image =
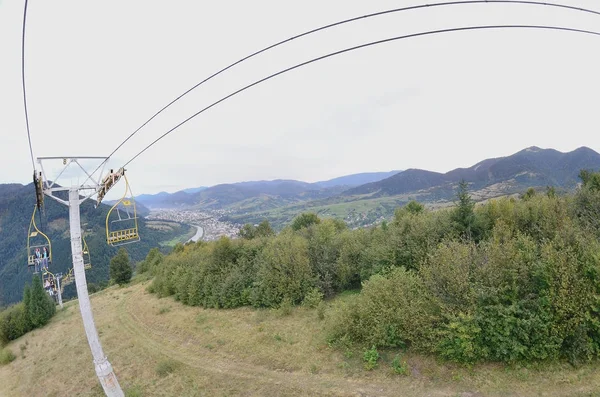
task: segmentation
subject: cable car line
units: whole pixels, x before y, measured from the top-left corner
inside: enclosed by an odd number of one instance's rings
[[[531,29],[563,31],[581,33],[600,36],[600,32],[566,27],[543,25],[479,25],[426,31],[383,39],[339,50],[292,66],[258,80],[239,89],[225,96],[202,109],[178,124],[169,130],[149,144],[123,165],[124,168],[152,146],[161,140],[169,134],[199,115],[226,100],[252,87],[283,74],[315,62],[356,50],[377,45],[399,40],[423,36],[462,31],[482,30],[505,29],[512,29],[516,28],[523,29]]]
[[[388,14],[427,8],[464,5],[480,4],[484,3],[489,4],[506,4],[529,5],[553,7],[600,15],[600,11],[593,10],[581,7],[571,6],[563,4],[538,1],[518,0],[466,0],[462,1],[450,1],[416,5],[386,10],[368,14],[339,21],[318,27],[293,36],[270,45],[252,53],[229,65],[223,68],[196,84],[186,91],[174,99],[154,114],[135,130],[109,154],[106,160],[101,163],[92,173],[94,173],[107,161],[131,138],[144,127],[165,110],[198,87],[224,72],[245,61],[269,50],[302,37],[338,26],[345,24]]]
[[[25,77],[25,43],[26,21],[28,2],[28,0],[25,0],[23,16],[22,41],[22,59],[21,65],[23,98],[27,132],[32,165],[35,173],[35,164],[30,133],[30,128],[29,123],[26,92]]]

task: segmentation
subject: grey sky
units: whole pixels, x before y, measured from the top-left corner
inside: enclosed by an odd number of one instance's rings
[[[600,37],[565,32],[505,30],[452,33],[399,41],[353,52],[288,73],[247,91],[204,113],[157,144],[128,167],[134,193],[172,192],[187,187],[250,180],[283,178],[316,181],[356,172],[419,168],[444,172],[454,168],[469,166],[484,158],[509,155],[531,144],[566,151],[585,145],[600,152],[598,97],[600,90]],[[218,69],[262,47],[320,25],[371,12],[420,3],[424,1],[257,1],[209,2],[187,1],[109,1],[97,2],[33,0],[29,2],[26,47],[26,78],[32,141],[35,156],[107,155],[128,135],[165,104]],[[155,138],[201,108],[248,83],[289,66],[332,51],[378,39],[425,30],[480,24],[551,24],[600,31],[600,17],[546,7],[488,4],[419,10],[358,22],[300,39],[240,65],[196,90],[139,132],[109,163],[116,168]],[[30,182],[31,168],[22,103],[20,49],[23,1],[0,0],[0,182]],[[597,0],[562,2],[600,10]]]

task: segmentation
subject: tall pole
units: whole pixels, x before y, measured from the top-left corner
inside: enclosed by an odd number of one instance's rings
[[[80,310],[87,338],[92,354],[96,373],[105,393],[109,397],[124,397],[124,394],[114,373],[111,365],[103,351],[95,325],[88,293],[84,265],[81,238],[79,186],[72,186],[69,191],[69,214],[72,256],[73,261],[73,265]]]
[[[62,274],[60,274],[55,276],[57,285],[57,292],[58,302],[60,306],[61,310],[63,307],[62,295],[61,290],[60,283],[60,279],[62,276]]]

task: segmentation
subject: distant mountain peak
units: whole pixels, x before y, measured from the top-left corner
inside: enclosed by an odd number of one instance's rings
[[[529,147],[524,149],[523,151],[528,152],[539,152],[545,150],[541,148],[536,146],[531,146]]]

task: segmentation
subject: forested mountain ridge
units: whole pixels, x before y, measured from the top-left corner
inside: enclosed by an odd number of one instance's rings
[[[24,284],[31,281],[31,274],[26,265],[26,251],[28,230],[35,203],[34,185],[0,184],[0,306],[21,300]],[[106,244],[105,229],[105,221],[109,206],[103,204],[95,210],[93,201],[89,200],[81,204],[81,214],[82,232],[85,236],[90,252],[93,267],[86,272],[88,283],[100,283],[108,280],[108,260],[116,253],[117,249]],[[36,213],[36,224],[51,240],[52,246],[53,262],[50,271],[66,273],[72,267],[68,215],[68,208],[46,197],[42,218]],[[128,244],[126,248],[132,261],[142,260],[151,248],[158,246],[161,242],[170,240],[177,236],[184,235],[190,231],[188,226],[173,223],[168,227],[155,227],[141,217],[138,222],[141,241],[135,244]],[[74,293],[74,285],[65,288],[65,294],[67,298]]]

